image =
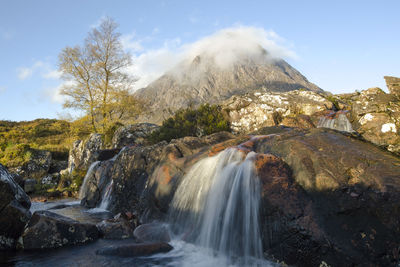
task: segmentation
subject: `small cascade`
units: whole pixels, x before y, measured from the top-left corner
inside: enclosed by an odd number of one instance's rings
[[[241,265],[252,265],[255,259],[262,259],[262,246],[259,225],[260,184],[255,172],[254,157],[257,153],[251,152],[247,154],[236,148],[229,148],[215,156],[203,159],[193,166],[184,177],[175,194],[170,208],[170,220],[176,233],[181,234],[183,239],[202,246],[227,257],[230,261],[234,259]]]
[[[353,128],[346,115],[346,111],[341,111],[335,112],[333,111],[328,114],[320,118],[319,122],[317,126],[319,128],[323,127],[324,128],[328,128],[346,132],[354,132]]]
[[[97,162],[92,163],[89,168],[85,176],[82,184],[79,191],[79,199],[83,199],[85,196],[86,192],[87,192],[90,179],[91,175],[92,175],[93,171],[95,171],[97,167],[100,163],[100,161],[95,161]]]
[[[101,209],[107,210],[109,206],[111,199],[112,192],[113,186],[113,179],[111,179],[111,180],[107,187],[106,188],[102,197],[102,199],[99,206],[97,206]]]

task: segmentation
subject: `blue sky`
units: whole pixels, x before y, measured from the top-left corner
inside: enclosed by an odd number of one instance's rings
[[[57,57],[63,47],[81,44],[90,29],[98,24],[102,17],[109,16],[115,19],[120,26],[119,30],[123,36],[126,48],[134,55],[134,59],[142,60],[151,54],[153,61],[145,63],[146,69],[140,69],[142,65],[138,65],[135,70],[140,74],[147,75],[146,71],[153,71],[153,76],[169,66],[168,57],[162,62],[163,68],[154,59],[164,57],[167,50],[170,59],[178,48],[197,41],[222,29],[242,26],[263,29],[267,32],[276,34],[281,45],[295,56],[284,58],[309,79],[325,90],[335,93],[351,92],[377,86],[387,90],[382,76],[387,75],[400,76],[400,17],[397,13],[400,9],[400,1],[239,1],[154,1],[94,1],[84,0],[44,1],[0,0],[0,119],[15,120],[31,120],[37,118],[55,118],[64,113],[60,99],[54,92],[61,82],[57,75]]]

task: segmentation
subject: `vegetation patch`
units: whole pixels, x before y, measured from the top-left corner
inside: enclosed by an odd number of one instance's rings
[[[222,131],[230,131],[230,123],[224,116],[220,106],[216,105],[203,104],[197,109],[190,108],[178,110],[174,116],[164,121],[160,129],[155,131],[151,134],[149,139],[154,143],[159,142],[164,140],[169,142],[170,140],[187,136],[197,136],[199,137]]]
[[[72,122],[62,120],[50,119],[39,119],[32,121],[13,122],[11,121],[0,121],[0,163],[9,168],[20,166],[27,162],[31,159],[32,153],[35,149],[40,150],[46,150],[51,152],[54,159],[59,160],[67,160],[69,148],[73,141],[79,138],[83,138],[91,133],[85,123],[85,118],[82,119]]]

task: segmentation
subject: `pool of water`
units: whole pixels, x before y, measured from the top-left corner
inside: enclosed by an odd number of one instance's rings
[[[144,257],[125,257],[98,255],[96,251],[105,247],[135,243],[134,239],[116,240],[112,240],[100,239],[88,244],[62,248],[31,251],[0,251],[0,266],[49,266],[53,267],[64,266],[105,266],[109,267],[116,266],[172,266],[197,267],[220,266],[276,266],[278,265],[266,260],[252,259],[250,263],[244,264],[240,258],[233,261],[228,259],[222,255],[217,255],[213,250],[182,241],[176,238],[170,242],[174,249],[167,253],[162,253]],[[31,212],[39,210],[49,210],[82,222],[98,223],[104,219],[112,217],[112,214],[105,210],[99,209],[88,209],[79,205],[79,201],[71,199],[52,202],[32,202]]]
[[[149,266],[186,266],[190,267],[227,266],[244,266],[240,263],[233,263],[228,261],[225,257],[214,255],[212,251],[180,240],[173,240],[170,244],[175,248],[171,251],[164,254],[157,254],[146,257],[122,257],[97,255],[96,251],[101,248],[114,245],[128,244],[134,242],[133,240],[110,240],[100,239],[92,243],[85,245],[49,250],[39,251],[1,252],[0,253],[0,265],[3,266],[99,266]],[[265,261],[256,260],[250,265],[257,266],[278,266],[266,260]]]

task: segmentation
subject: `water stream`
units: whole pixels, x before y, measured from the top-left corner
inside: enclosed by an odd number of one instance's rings
[[[350,132],[354,132],[354,131],[350,122],[347,117],[343,111],[333,112],[332,110],[332,113],[325,116],[321,117],[318,123],[317,127],[320,128],[320,127],[334,129],[339,131]]]
[[[99,161],[95,161],[97,162],[92,163],[89,168],[84,178],[83,182],[79,191],[79,199],[83,199],[84,198],[87,191],[88,185],[89,187],[90,176],[91,176],[93,172],[101,162]]]
[[[96,251],[106,246],[124,244],[135,240],[100,240],[86,245],[62,248],[57,250],[32,252],[26,251],[15,252],[8,254],[0,254],[0,264],[7,264],[17,266],[117,266],[125,265],[138,266],[188,266],[192,267],[223,266],[278,266],[263,258],[261,238],[259,227],[259,216],[260,188],[259,181],[255,173],[254,158],[256,153],[252,152],[246,153],[237,148],[229,148],[215,156],[206,158],[195,164],[183,178],[172,201],[168,219],[170,225],[172,240],[170,244],[175,248],[167,253],[143,257],[136,257],[124,258],[112,256],[97,255]],[[57,203],[33,204],[34,210],[50,209],[54,212],[85,222],[97,223],[111,214],[104,213],[111,200],[113,184],[112,179],[104,191],[103,198],[99,208],[89,209],[82,207],[76,201],[70,202],[61,201],[57,208]],[[95,169],[100,162],[95,162],[90,166],[81,190],[83,193],[88,185],[87,178]]]
[[[113,186],[113,182],[112,178],[110,182],[107,186],[102,197],[102,199],[98,208],[105,210],[107,210],[110,204],[112,195]]]
[[[259,229],[259,217],[260,185],[255,173],[253,159],[256,153],[252,152],[246,154],[236,148],[230,148],[220,153],[216,156],[204,159],[193,166],[178,188],[171,205],[170,220],[176,233],[181,233],[183,239],[205,248],[211,249],[213,254],[226,256],[227,264],[236,264],[248,266],[262,258],[262,250],[261,237]]]

